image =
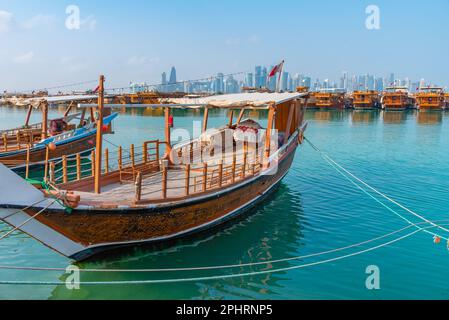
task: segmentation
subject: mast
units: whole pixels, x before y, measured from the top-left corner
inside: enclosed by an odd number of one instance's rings
[[[208,121],[209,109],[206,107],[204,110],[204,117],[203,122],[202,133],[205,133],[207,130],[208,125]]]
[[[271,138],[275,113],[275,106],[273,103],[269,108],[268,121],[268,125],[266,131],[265,150],[265,167],[268,163],[268,160],[271,155]]]
[[[166,156],[169,157],[172,149],[171,144],[171,129],[169,124],[170,118],[170,108],[168,107],[166,107],[164,111],[165,111],[165,139],[167,144],[166,145]]]
[[[49,102],[45,101],[41,103],[42,113],[42,129],[41,136],[42,140],[46,139],[47,138],[48,122],[48,103]]]
[[[30,103],[30,106],[29,106],[27,114],[25,123],[25,127],[28,127],[29,125],[30,118],[32,111],[33,107]]]
[[[98,101],[98,106],[97,110],[98,116],[97,123],[96,127],[97,127],[96,139],[95,160],[95,169],[94,186],[94,190],[96,194],[101,194],[101,184],[102,162],[102,140],[103,118],[104,96],[104,75],[101,75],[99,80]]]

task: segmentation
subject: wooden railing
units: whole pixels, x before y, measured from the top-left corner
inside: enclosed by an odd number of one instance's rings
[[[262,163],[261,158],[254,152],[249,152],[247,144],[245,145],[243,154],[239,154],[241,161],[237,163],[237,155],[234,151],[232,158],[232,162],[225,164],[221,159],[215,164],[202,163],[198,164],[170,165],[168,160],[161,160],[160,170],[155,173],[158,178],[152,179],[138,170],[135,174],[135,200],[136,204],[141,204],[157,200],[178,199],[187,197],[196,194],[206,193],[215,190],[231,185],[257,175],[262,171]],[[142,192],[151,187],[153,188],[150,194],[159,193],[160,197],[153,197],[145,199]],[[171,190],[177,190],[170,195]]]

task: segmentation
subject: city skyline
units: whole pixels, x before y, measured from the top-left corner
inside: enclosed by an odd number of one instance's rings
[[[275,5],[268,1],[231,1],[223,2],[198,0],[195,6],[183,1],[131,1],[126,7],[114,2],[62,1],[41,0],[38,7],[29,0],[17,1],[0,0],[0,39],[2,46],[0,53],[0,90],[18,91],[97,79],[100,74],[106,74],[107,87],[125,86],[129,81],[158,83],[162,72],[169,70],[172,65],[178,66],[178,73],[187,79],[196,79],[222,72],[229,73],[240,71],[254,72],[250,66],[275,64],[285,58],[287,69],[325,79],[345,70],[351,75],[364,73],[387,75],[393,69],[399,78],[430,79],[441,85],[447,85],[449,70],[449,43],[445,40],[448,30],[445,14],[449,8],[448,1],[436,0],[431,4],[401,0],[395,1],[380,0],[375,3],[380,9],[380,30],[370,30],[365,27],[367,1],[334,2],[329,0],[313,1],[280,0]],[[79,29],[74,30],[67,28],[66,23],[69,16],[66,12],[69,5],[77,5],[80,13]],[[281,18],[272,21],[273,10],[279,10]],[[431,51],[426,45],[418,45],[422,39],[433,46]]]
[[[236,93],[241,92],[243,87],[267,88],[273,91],[276,89],[277,76],[268,78],[268,75],[273,66],[255,66],[253,72],[243,72],[227,75],[220,73],[207,79],[195,80],[178,80],[176,66],[172,66],[170,70],[170,80],[167,82],[167,72],[161,73],[161,80],[159,84],[154,84],[131,82],[130,87],[131,92],[136,92],[150,90],[155,90],[163,92],[209,93]],[[391,72],[387,75],[357,74],[350,75],[347,71],[342,71],[339,80],[321,79],[312,76],[299,73],[295,73],[284,70],[281,75],[280,90],[285,91],[295,91],[298,86],[307,87],[312,91],[317,91],[325,89],[333,89],[342,90],[350,92],[360,90],[370,90],[383,91],[386,87],[396,86],[407,87],[412,93],[421,88],[429,86],[439,86],[447,90],[447,87],[438,84],[429,80],[423,78],[417,79],[411,79],[407,77],[402,78],[396,77],[395,72]],[[234,79],[238,75],[241,79]]]

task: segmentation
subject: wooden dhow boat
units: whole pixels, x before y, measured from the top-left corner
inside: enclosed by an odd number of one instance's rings
[[[386,88],[382,96],[381,101],[382,109],[384,110],[401,111],[405,110],[409,108],[413,108],[414,104],[414,99],[409,93],[408,88],[406,87],[394,86],[396,87],[390,87]]]
[[[419,92],[415,94],[416,105],[419,110],[444,110],[446,107],[445,94],[443,88],[439,87],[425,87],[419,89]]]
[[[67,173],[67,169],[62,169],[63,181],[59,183],[54,171],[49,173],[48,185],[51,190],[40,190],[25,184],[19,178],[0,166],[0,173],[16,187],[24,190],[20,195],[14,196],[15,192],[0,184],[0,206],[9,210],[2,210],[0,218],[60,253],[75,260],[84,260],[103,252],[124,246],[167,243],[172,240],[212,229],[240,216],[247,210],[268,196],[288,173],[298,147],[303,142],[306,126],[304,122],[304,106],[309,93],[244,93],[193,99],[167,99],[155,105],[121,105],[121,107],[164,108],[165,120],[165,141],[146,141],[139,150],[133,144],[125,156],[125,150],[120,147],[115,158],[116,169],[112,169],[112,155],[102,150],[102,130],[97,131],[95,161],[91,176],[83,178],[78,173],[72,181]],[[204,108],[204,117],[201,136],[173,146],[171,142],[172,110],[178,108]],[[229,113],[229,122],[221,128],[208,129],[208,113],[213,108],[227,109]],[[268,110],[268,120],[265,128],[254,120],[244,118],[246,110]],[[105,107],[116,107],[99,100],[97,112],[101,114]],[[236,121],[234,115],[235,110],[241,110]],[[102,126],[102,116],[97,121],[98,128]],[[46,201],[38,205],[33,204],[40,199]],[[55,196],[60,203],[50,202]],[[24,208],[18,215],[13,210]],[[80,104],[80,108],[91,107]]]
[[[380,97],[378,92],[373,90],[370,90],[366,91],[354,91],[351,96],[352,100],[352,105],[355,110],[366,110],[379,109],[380,107]]]
[[[323,89],[318,92],[314,93],[314,97],[316,102],[315,104],[316,108],[325,109],[344,109],[346,105],[346,98],[345,100],[346,93],[344,90],[334,89]]]
[[[88,102],[99,98],[96,96],[81,95],[77,96],[65,96],[45,97],[21,100],[22,107],[28,105],[28,110],[25,122],[22,127],[4,130],[0,130],[0,163],[15,169],[20,169],[26,167],[30,168],[48,163],[48,160],[61,159],[63,155],[69,155],[82,152],[86,152],[95,148],[95,135],[97,130],[94,111],[90,109],[90,118],[86,114],[86,110],[80,113],[70,114],[76,103],[81,101]],[[49,105],[67,103],[68,105],[64,115],[61,118],[48,120]],[[40,109],[42,114],[42,122],[35,124],[30,124],[31,114],[35,108]],[[118,114],[109,114],[105,115],[103,131],[111,132],[111,123]]]

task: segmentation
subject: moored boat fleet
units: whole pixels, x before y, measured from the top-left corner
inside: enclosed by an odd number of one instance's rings
[[[443,88],[439,87],[425,87],[421,88],[415,93],[410,93],[407,87],[395,86],[388,87],[382,92],[371,90],[360,90],[349,93],[338,89],[325,89],[310,93],[310,98],[307,104],[306,108],[313,109],[343,109],[368,110],[381,109],[387,111],[401,111],[409,109],[426,110],[449,110],[449,93],[445,92]],[[300,86],[299,91],[304,89]]]

